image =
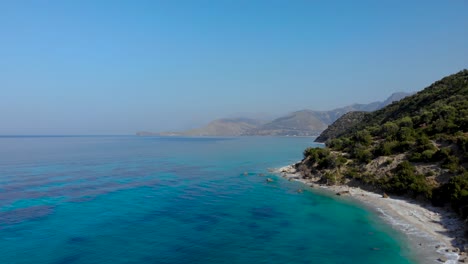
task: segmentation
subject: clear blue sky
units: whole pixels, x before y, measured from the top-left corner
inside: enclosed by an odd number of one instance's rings
[[[87,1],[41,1],[3,0],[0,4],[0,134],[131,134],[139,130],[155,131],[181,129],[235,113],[258,112],[276,115],[302,109],[326,110],[356,102],[363,103],[384,99],[393,92],[420,90],[439,78],[468,67],[468,0],[436,1],[276,1],[272,0],[152,1],[97,0]]]

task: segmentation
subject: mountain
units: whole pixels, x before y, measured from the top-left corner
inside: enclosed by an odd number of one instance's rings
[[[286,116],[278,118],[261,126],[255,128],[247,131],[244,135],[258,135],[256,136],[269,135],[296,136],[313,136],[318,135],[331,124],[346,113],[354,111],[373,111],[381,108],[395,101],[397,101],[410,94],[401,92],[392,94],[389,98],[382,102],[375,102],[368,104],[356,104],[328,111],[323,111],[303,110],[292,113]]]
[[[394,102],[399,101],[404,98],[410,95],[413,95],[414,93],[413,93],[398,92],[394,93],[388,98],[383,102],[380,105],[380,106],[373,110],[376,110],[384,107]],[[371,111],[373,111],[372,109]]]
[[[354,126],[359,123],[362,122],[369,113],[360,111],[352,111],[354,112],[349,112],[345,114],[338,119],[331,125],[326,128],[315,140],[315,142],[325,142],[331,138],[335,138],[342,134],[346,133],[349,128]]]
[[[315,113],[314,111],[308,110],[301,110],[303,111],[298,111],[286,116],[278,118],[270,122],[260,126],[256,128],[251,129],[245,132],[244,135],[250,135],[263,136],[267,135],[282,136],[309,136],[316,135],[326,128],[327,124],[322,121]]]
[[[241,136],[247,131],[251,130],[265,122],[259,120],[246,118],[225,118],[223,119],[218,119],[211,122],[205,126],[195,129],[183,132],[182,135],[187,136]]]
[[[355,119],[350,118],[350,114],[338,119],[330,128],[337,127],[339,132],[332,134],[328,131],[323,132],[328,134],[325,148],[309,148],[304,151],[304,160],[296,165],[305,177],[314,178],[317,182],[331,185],[342,184],[361,187],[382,193],[404,195],[432,202],[436,206],[449,205],[465,219],[468,219],[468,70],[464,70],[437,81],[421,91],[376,111],[359,116]]]
[[[266,122],[265,121],[247,118],[225,118],[212,121],[206,125],[202,127],[181,132],[162,132],[158,133],[148,132],[137,132],[137,136],[240,136],[252,129]]]
[[[396,100],[398,100],[408,95],[407,93],[394,93],[386,100],[382,102],[375,102],[368,104],[356,104],[328,111],[321,111],[305,110],[297,111],[282,117],[277,118],[269,122],[259,118],[229,118],[217,119],[202,127],[186,131],[178,132],[163,132],[159,133],[145,132],[137,132],[137,136],[314,136],[318,135],[331,124],[343,115],[352,111],[372,111],[380,108]]]

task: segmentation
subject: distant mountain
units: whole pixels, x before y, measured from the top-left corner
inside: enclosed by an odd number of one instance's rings
[[[315,135],[319,133],[327,127],[327,126],[313,111],[309,110],[301,110],[303,111],[298,111],[286,116],[278,118],[270,122],[255,128],[249,130],[244,133],[244,135],[251,135],[264,136],[268,135],[279,136],[310,136]]]
[[[295,112],[283,117],[278,118],[261,126],[254,128],[246,132],[244,135],[257,135],[261,136],[266,135],[297,136],[313,136],[318,135],[331,124],[346,113],[357,111],[362,112],[369,112],[377,110],[395,101],[397,101],[409,95],[409,93],[393,93],[389,98],[382,102],[375,102],[368,104],[356,104],[328,111],[323,111],[303,110]]]
[[[254,119],[244,118],[225,118],[223,119],[218,119],[211,122],[205,126],[195,129],[183,132],[182,135],[189,136],[240,136],[244,134],[248,131],[264,123],[264,121]]]
[[[229,118],[217,119],[202,127],[182,132],[163,132],[159,133],[145,132],[138,132],[137,135],[142,136],[223,136],[314,136],[318,135],[330,125],[346,113],[354,111],[359,111],[370,112],[381,108],[389,104],[394,101],[397,101],[409,95],[408,93],[394,93],[389,98],[382,102],[375,102],[368,104],[356,104],[328,111],[300,110],[268,122],[264,120],[252,118]]]
[[[162,132],[158,133],[146,132],[138,132],[137,135],[140,136],[240,136],[246,133],[246,131],[250,130],[263,124],[265,121],[247,118],[224,118],[215,120],[202,127],[181,132]]]
[[[410,95],[412,95],[415,93],[411,93],[397,92],[398,93],[394,93],[388,98],[383,102],[381,104],[377,109],[371,110],[372,111],[382,108],[388,105],[389,105],[394,102],[399,101],[404,98]]]

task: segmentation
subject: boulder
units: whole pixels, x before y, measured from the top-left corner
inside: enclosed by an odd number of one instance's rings
[[[439,262],[445,263],[447,260],[447,258],[443,256],[442,256],[436,260],[440,261]]]
[[[348,191],[341,191],[335,194],[339,196],[345,195],[349,195],[351,193]]]

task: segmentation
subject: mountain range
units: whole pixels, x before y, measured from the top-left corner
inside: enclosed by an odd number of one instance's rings
[[[358,111],[371,112],[382,108],[411,94],[399,92],[393,94],[384,101],[365,104],[355,104],[327,111],[316,111],[307,109],[294,112],[284,116],[268,121],[250,118],[224,118],[215,120],[202,127],[180,132],[162,132],[158,133],[148,132],[136,132],[140,136],[314,136],[318,135],[339,118],[349,112]]]

